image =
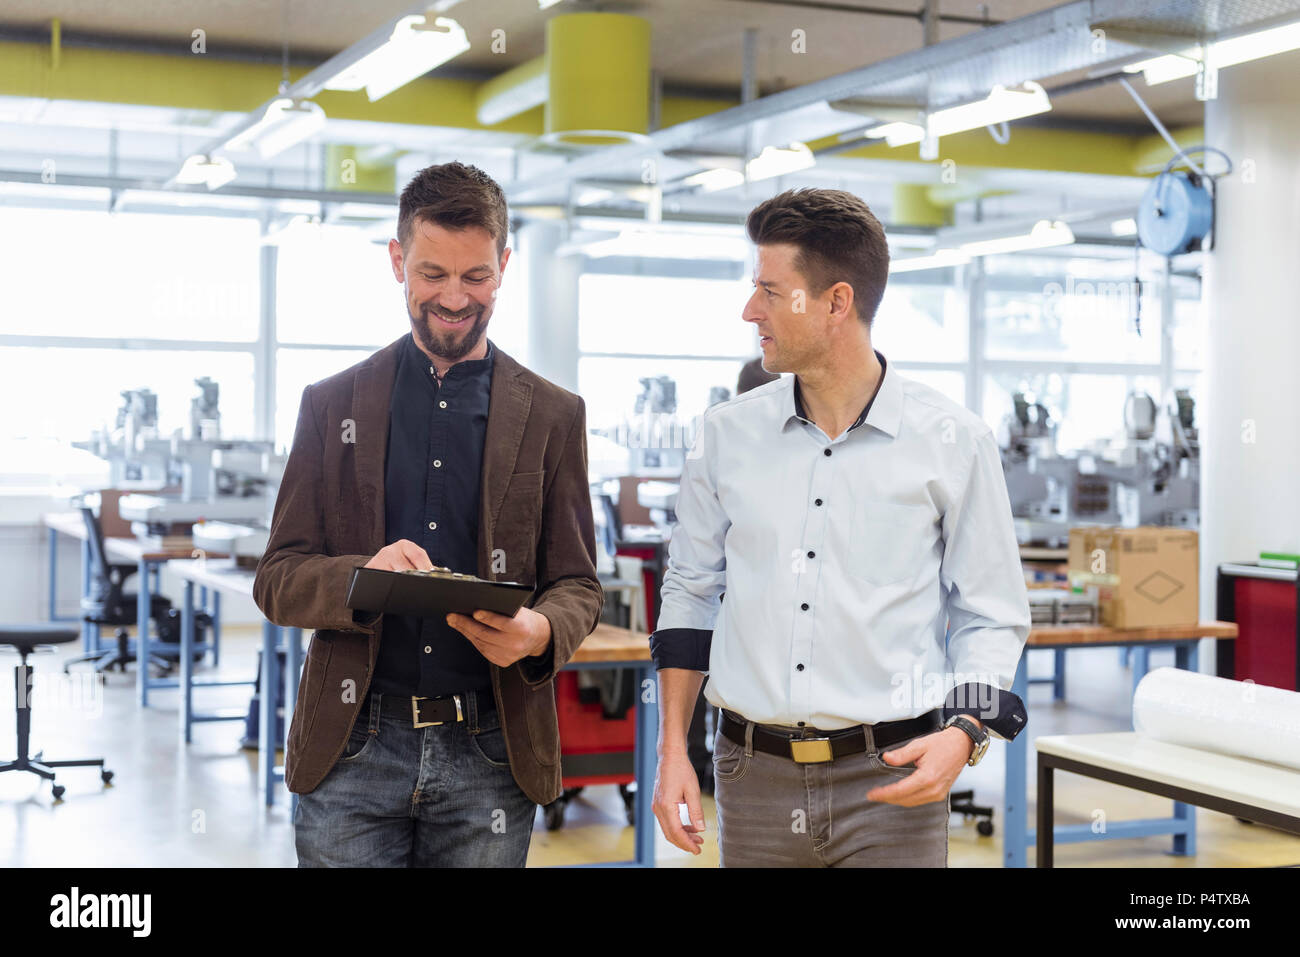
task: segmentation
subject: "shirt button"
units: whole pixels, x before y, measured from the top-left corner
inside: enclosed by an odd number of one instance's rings
[[[430,522],[427,527],[431,530],[436,530],[437,526],[437,522]]]
[[[800,671],[800,672],[804,670],[804,665],[801,663],[796,666],[798,671]]]
[[[436,468],[440,468],[442,463],[441,464],[441,460],[435,459],[433,462],[433,466]]]
[[[807,557],[810,558],[815,558],[815,552],[811,550],[807,552]]]
[[[801,607],[801,610],[808,610],[809,606],[807,603],[802,603],[800,607]]]
[[[820,506],[823,504],[823,500],[821,498],[817,498],[814,503],[816,506]]]
[[[427,654],[431,653],[432,649],[431,646],[426,645],[424,648],[424,652]]]
[[[439,400],[439,408],[443,409],[447,408],[447,402],[444,400]]]
[[[829,457],[832,453],[832,450],[830,448],[826,448],[825,450],[824,448],[824,455]]]

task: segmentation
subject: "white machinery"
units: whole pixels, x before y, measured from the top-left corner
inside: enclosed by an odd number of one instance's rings
[[[1013,412],[1002,422],[1002,460],[1019,543],[1059,547],[1067,544],[1070,526],[1085,524],[1129,526],[1152,525],[1197,528],[1199,524],[1199,450],[1194,422],[1194,404],[1186,390],[1177,390],[1170,408],[1160,409],[1147,393],[1130,393],[1124,408],[1126,438],[1121,444],[1096,452],[1061,456],[1055,449],[1055,426],[1044,406],[1016,393]]]

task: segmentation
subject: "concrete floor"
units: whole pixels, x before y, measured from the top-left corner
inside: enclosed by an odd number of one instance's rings
[[[142,711],[135,703],[135,672],[110,674],[102,686],[56,679],[71,649],[32,658],[37,676],[32,749],[54,758],[105,757],[117,778],[105,788],[94,769],[67,769],[58,778],[67,790],[61,803],[53,803],[49,785],[28,774],[0,774],[0,866],[243,866],[290,867],[296,865],[287,797],[268,810],[260,807],[256,785],[256,752],[241,750],[242,721],[197,725],[189,747],[180,744],[176,691],[151,692],[157,705]],[[1297,865],[1300,861],[1300,838],[1202,809],[1197,811],[1198,854],[1190,859],[1169,855],[1170,838],[1155,837],[1056,846],[1056,866],[1217,867]],[[1129,728],[1130,678],[1113,648],[1070,651],[1066,702],[1052,702],[1047,684],[1031,688],[1029,735],[1081,733]],[[633,839],[615,786],[590,788],[569,805],[564,828],[548,833],[538,815],[529,857],[530,867],[630,859]],[[955,787],[975,790],[977,802],[997,807],[994,836],[978,836],[974,823],[954,814],[950,829],[950,867],[1000,867],[1004,743],[995,741],[982,764],[964,771]],[[1090,822],[1100,809],[1110,821],[1170,814],[1170,801],[1058,771],[1057,823]],[[229,626],[223,638],[223,665],[217,674],[207,667],[200,674],[232,680],[253,677],[260,628]],[[657,833],[657,863],[664,867],[718,865],[713,801],[704,798],[710,833],[699,858],[674,848]],[[247,708],[251,687],[208,689],[195,695],[198,709]],[[13,682],[0,680],[0,763],[12,757]],[[1036,651],[1031,657],[1031,676],[1050,672],[1052,655]],[[1152,668],[1172,663],[1172,651],[1152,653]],[[17,656],[0,655],[0,669],[12,668]],[[1034,821],[1032,752],[1029,815]]]

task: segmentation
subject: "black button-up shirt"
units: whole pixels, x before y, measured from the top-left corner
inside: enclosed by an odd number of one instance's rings
[[[408,334],[401,349],[392,394],[385,472],[385,543],[408,539],[423,547],[433,564],[470,574],[478,573],[478,526],[482,457],[489,408],[494,349],[490,341],[485,358],[454,363],[439,384],[428,358]],[[385,614],[372,692],[431,697],[491,688],[489,664],[469,640],[442,620]]]

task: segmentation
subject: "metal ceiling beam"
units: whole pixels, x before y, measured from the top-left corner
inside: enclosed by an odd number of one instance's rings
[[[1258,9],[1248,0],[1204,0],[1190,5],[1184,0],[1079,0],[1059,6],[733,107],[656,131],[644,142],[599,149],[506,187],[511,202],[562,187],[570,180],[612,170],[654,154],[691,147],[709,138],[825,101],[865,97],[904,101],[934,89],[933,109],[984,96],[994,83],[1016,84],[1125,59],[1139,60],[1146,51],[1111,39],[1098,45],[1092,29],[1113,23],[1116,28],[1134,29],[1140,24],[1154,31],[1170,19],[1201,15],[1248,23]],[[1296,0],[1281,0],[1282,5],[1300,8]]]

